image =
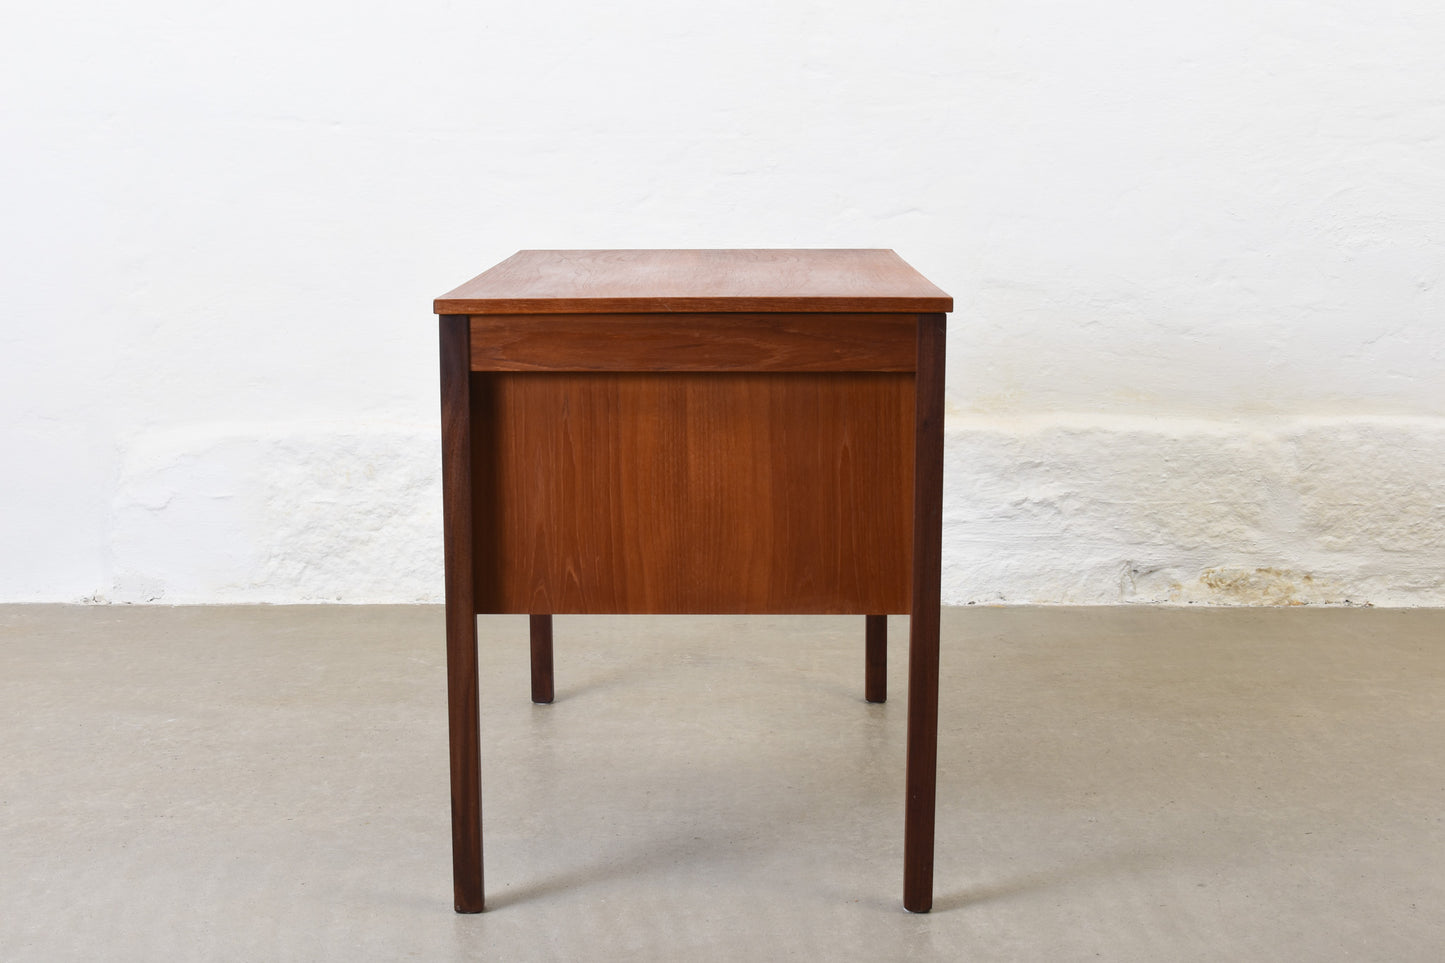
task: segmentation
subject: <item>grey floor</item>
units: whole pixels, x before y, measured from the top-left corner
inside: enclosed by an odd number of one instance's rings
[[[451,911],[441,610],[433,607],[0,607],[0,960],[693,960],[1445,960],[1445,611],[969,608],[945,611],[935,912],[915,917],[900,908],[907,619],[891,619],[892,701],[879,707],[862,702],[862,618],[557,618],[558,701],[548,708],[529,704],[525,618],[481,619],[487,913],[462,918]]]

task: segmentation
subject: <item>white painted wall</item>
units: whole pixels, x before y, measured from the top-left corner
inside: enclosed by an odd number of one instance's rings
[[[948,601],[1339,601],[1445,605],[1445,56],[1445,6],[1427,0],[1169,3],[1079,2],[548,2],[521,4],[134,1],[120,4],[8,4],[0,60],[0,600],[375,601],[438,599],[441,588],[433,297],[520,247],[891,246],[957,298],[950,339],[945,595]]]

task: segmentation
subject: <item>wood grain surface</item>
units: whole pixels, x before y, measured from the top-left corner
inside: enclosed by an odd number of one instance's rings
[[[472,374],[475,542],[477,611],[503,613],[904,613],[910,604],[913,504],[914,377],[899,373],[770,374],[750,373],[503,373]]]
[[[434,301],[436,314],[519,314],[702,312],[951,312],[953,300],[890,250],[758,250],[523,250]]]
[[[713,313],[672,315],[626,314],[529,316],[525,315],[482,315],[471,317],[471,365],[473,370],[556,371],[912,371],[916,360],[915,332],[916,314],[789,314]]]

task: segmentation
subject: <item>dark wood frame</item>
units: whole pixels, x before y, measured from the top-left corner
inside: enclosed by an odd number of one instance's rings
[[[476,424],[475,371],[577,371],[585,361],[588,371],[839,371],[911,369],[913,399],[911,569],[906,798],[904,844],[904,907],[915,913],[928,912],[932,904],[936,782],[943,441],[945,314],[925,313],[901,316],[894,310],[887,315],[805,315],[762,312],[746,316],[710,316],[702,326],[717,343],[710,362],[699,363],[694,341],[684,350],[669,347],[665,314],[644,318],[578,316],[567,329],[571,337],[548,341],[556,333],[539,324],[530,329],[525,318],[441,314],[440,333],[447,656],[454,884],[456,912],[477,913],[485,907],[482,856],[476,615],[484,611],[526,611],[530,615],[532,701],[547,704],[554,699],[551,613],[478,605],[479,569],[474,461],[489,457],[487,426]],[[865,608],[865,699],[872,703],[886,700],[886,616]],[[592,325],[625,325],[629,320],[641,322],[649,334],[641,350],[636,339],[607,338],[607,351],[578,351],[574,341]],[[844,348],[820,354],[816,322],[831,330],[842,321]],[[489,336],[509,331],[508,343],[474,344],[473,332]],[[911,358],[900,359],[897,342],[901,335],[912,341]],[[859,611],[845,600],[826,611]]]
[[[456,912],[475,913],[484,909],[481,810],[478,677],[472,508],[472,455],[468,317],[452,315],[440,317],[440,375],[442,418],[445,605],[454,887]]]
[[[945,315],[937,314],[918,317],[913,568],[913,594],[910,620],[909,679],[904,864],[904,906],[912,912],[928,912],[932,905],[935,820],[940,610],[943,445]]]

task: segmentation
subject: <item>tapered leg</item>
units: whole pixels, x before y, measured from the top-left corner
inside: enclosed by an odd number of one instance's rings
[[[531,673],[532,702],[540,704],[552,703],[554,696],[552,615],[530,615]]]
[[[445,606],[453,859],[455,910],[460,913],[479,913],[484,907],[479,746],[478,678],[472,513],[472,467],[471,463],[469,318],[451,314],[440,318],[440,340],[443,472],[443,517],[446,602]]]
[[[865,620],[866,627],[865,656],[865,698],[868,703],[886,703],[887,693],[887,615],[866,615]]]
[[[912,602],[910,624],[904,879],[904,905],[910,912],[928,912],[932,905],[936,785],[941,553],[945,315],[919,316],[916,379],[915,471]]]

